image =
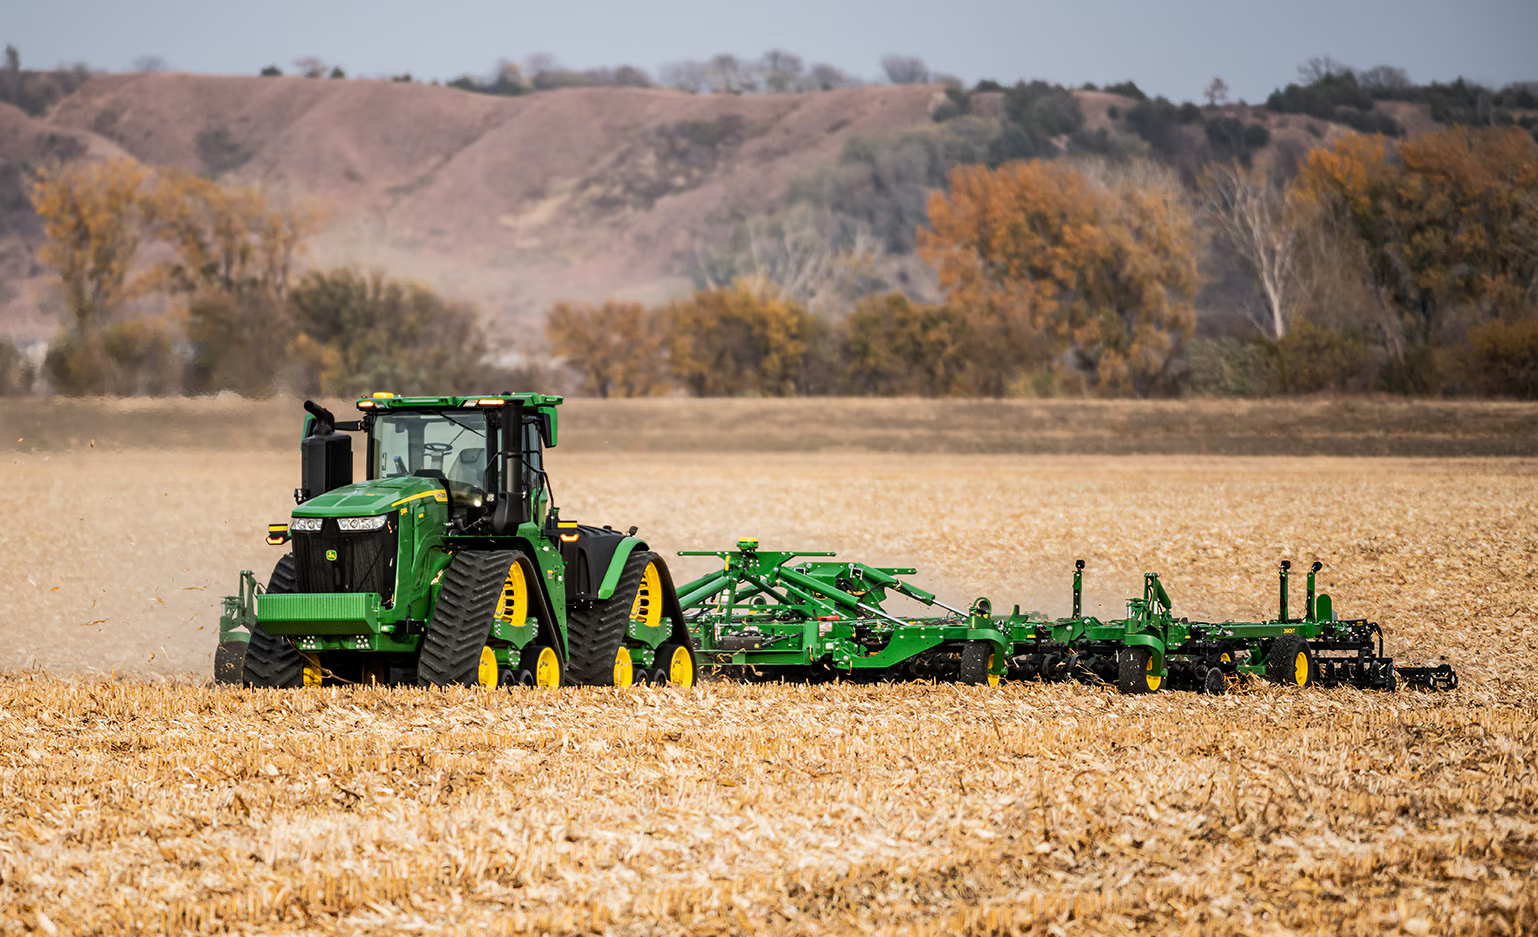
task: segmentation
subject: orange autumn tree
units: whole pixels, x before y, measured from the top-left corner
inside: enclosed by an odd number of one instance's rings
[[[637,397],[658,395],[666,391],[668,383],[664,329],[661,314],[638,303],[609,300],[597,306],[562,302],[549,309],[546,319],[546,336],[552,350],[583,376],[583,391],[602,397]]]
[[[1538,144],[1518,128],[1452,128],[1398,143],[1374,136],[1352,136],[1309,154],[1294,185],[1299,198],[1309,199],[1338,220],[1353,234],[1366,274],[1384,302],[1397,312],[1399,331],[1390,347],[1425,348],[1455,339],[1465,326],[1488,320],[1522,318],[1531,314],[1538,297]]]
[[[725,288],[698,291],[664,309],[669,364],[675,378],[694,396],[789,396],[816,391],[827,377],[819,356],[827,341],[825,325],[800,305],[783,297],[773,285],[762,280],[742,279]]]
[[[44,239],[39,258],[59,275],[66,305],[81,336],[93,339],[121,304],[144,289],[146,282],[135,276],[135,262],[149,229],[145,195],[151,172],[128,158],[82,163],[38,170],[30,188],[31,203],[43,223]]]
[[[306,211],[276,207],[256,188],[223,185],[183,170],[171,169],[159,173],[149,200],[153,230],[170,251],[155,273],[166,292],[185,297],[186,333],[194,352],[187,373],[187,389],[200,392],[228,388],[247,395],[266,394],[294,354],[290,347],[296,328],[287,298],[292,269],[306,237],[315,227],[315,218]]]
[[[1049,373],[1056,388],[1081,387],[1097,394],[1146,396],[1174,392],[1180,349],[1195,327],[1192,299],[1198,285],[1196,260],[1200,242],[1192,212],[1178,184],[1168,172],[1144,163],[1116,169],[1100,163],[1033,162],[1008,164],[997,169],[966,166],[951,171],[949,192],[932,195],[929,208],[930,228],[918,232],[918,253],[936,269],[949,302],[962,316],[972,352],[991,374],[983,393],[1013,393],[1032,385],[1032,373]]]

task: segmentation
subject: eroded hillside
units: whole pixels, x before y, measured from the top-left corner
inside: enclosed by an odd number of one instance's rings
[[[732,218],[772,206],[792,178],[836,158],[850,138],[894,133],[927,122],[938,92],[932,87],[873,87],[815,94],[762,96],[692,95],[669,90],[573,89],[505,99],[421,84],[134,73],[93,78],[40,119],[0,106],[0,164],[10,180],[0,222],[0,278],[10,285],[0,296],[0,329],[22,337],[47,337],[57,326],[57,315],[46,315],[45,278],[34,257],[39,232],[20,188],[21,171],[46,161],[122,151],[151,166],[178,165],[234,182],[259,184],[280,201],[309,204],[326,219],[307,256],[310,262],[378,265],[477,303],[489,314],[514,326],[558,298],[601,298],[616,294],[654,300],[682,286],[683,261],[699,241],[725,229]]]

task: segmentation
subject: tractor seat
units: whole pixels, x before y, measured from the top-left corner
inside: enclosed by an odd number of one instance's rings
[[[448,473],[449,480],[480,488],[484,483],[484,474],[486,466],[486,453],[484,449],[469,448],[459,452],[452,464]]]

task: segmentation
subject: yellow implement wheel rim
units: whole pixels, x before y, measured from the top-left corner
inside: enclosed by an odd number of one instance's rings
[[[692,655],[686,647],[679,646],[674,648],[668,663],[669,682],[674,685],[686,687],[694,686],[694,665]]]
[[[662,595],[660,575],[655,562],[648,562],[642,574],[641,580],[634,599],[630,617],[647,627],[656,627],[660,622],[662,615]]]
[[[1307,653],[1300,650],[1295,657],[1295,681],[1297,686],[1306,686],[1308,682],[1309,672],[1309,663]]]
[[[317,687],[322,685],[323,679],[323,672],[317,656],[313,654],[301,654],[304,661],[302,675],[304,687]]]
[[[500,595],[495,617],[518,626],[524,625],[528,617],[528,592],[525,574],[521,565],[515,561],[510,566]]]
[[[542,647],[538,653],[535,666],[535,685],[542,687],[554,687],[559,686],[561,678],[560,661],[554,649],[550,647]]]
[[[1162,683],[1162,677],[1154,674],[1154,658],[1150,652],[1146,659],[1146,679],[1147,687],[1150,692],[1156,692],[1160,687]]]
[[[484,687],[491,687],[497,685],[498,673],[498,666],[495,653],[491,647],[485,646],[481,651],[477,671],[477,684]]]
[[[987,667],[988,666],[987,682],[989,686],[996,687],[1000,685],[1001,681],[1001,675],[993,672],[996,666],[996,651],[990,651]]]
[[[615,659],[613,671],[613,685],[617,687],[628,687],[633,684],[634,676],[632,659],[629,650],[622,646],[618,651]]]

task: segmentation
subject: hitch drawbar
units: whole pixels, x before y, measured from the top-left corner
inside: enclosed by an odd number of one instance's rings
[[[1381,628],[1366,619],[1338,619],[1331,596],[1316,591],[1317,562],[1307,572],[1302,616],[1288,615],[1291,563],[1280,565],[1278,617],[1263,622],[1194,622],[1175,614],[1171,598],[1157,573],[1144,573],[1143,596],[1127,600],[1127,617],[1103,620],[1082,613],[1084,561],[1077,561],[1073,574],[1071,616],[1053,619],[1036,612],[994,614],[991,601],[979,597],[964,612],[904,580],[917,570],[839,561],[830,553],[764,551],[751,539],[739,541],[735,550],[686,552],[679,555],[717,557],[722,568],[678,587],[679,600],[704,664],[755,678],[838,676],[856,679],[936,679],[995,684],[1005,677],[1051,682],[1070,679],[1114,683],[1126,694],[1182,688],[1220,694],[1237,683],[1257,678],[1294,686],[1352,686],[1393,692],[1400,684],[1424,690],[1453,690],[1459,682],[1452,666],[1398,667],[1383,653]],[[932,609],[933,613],[919,616],[897,613],[891,600],[897,595]]]

